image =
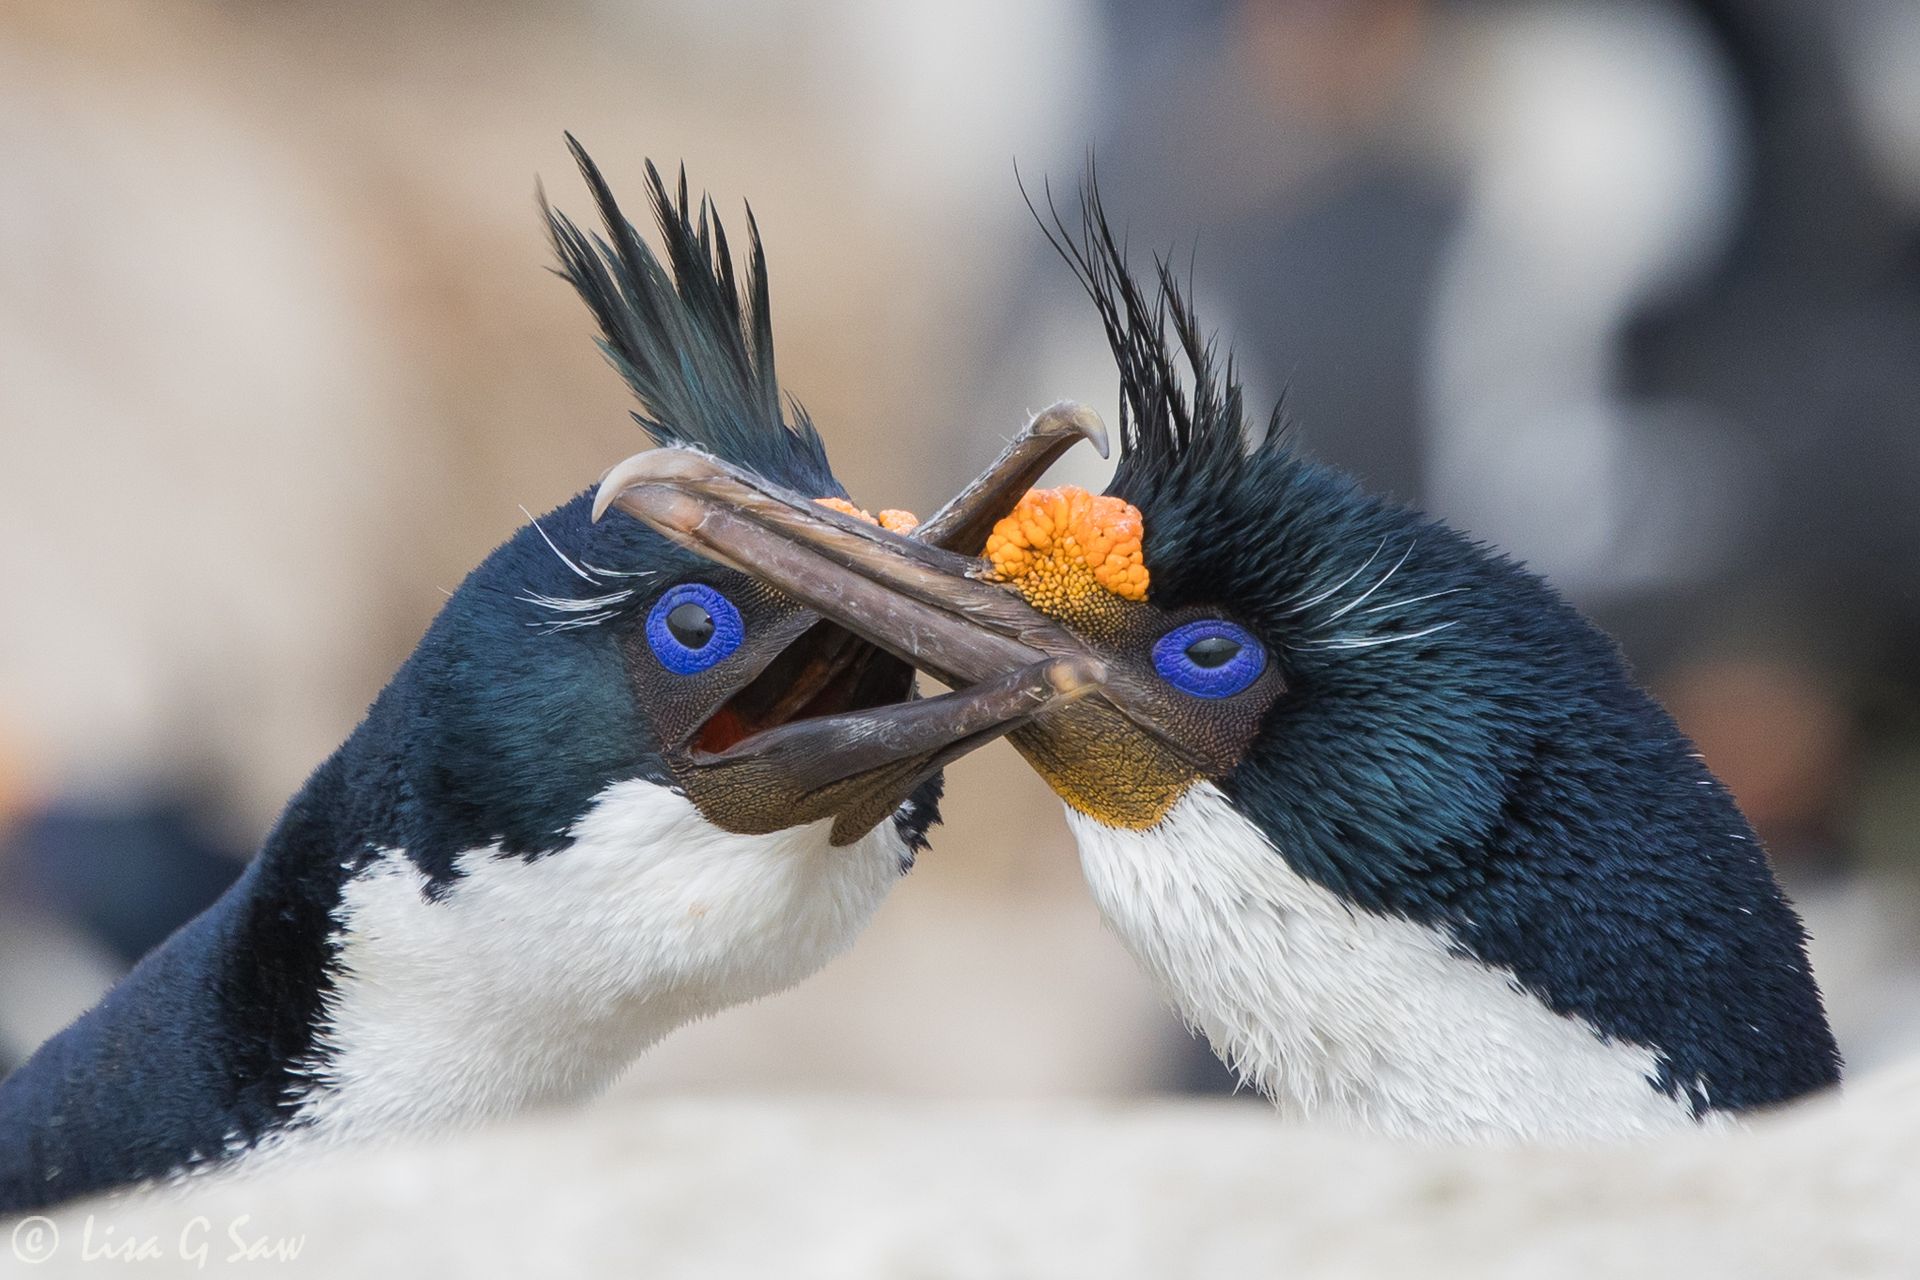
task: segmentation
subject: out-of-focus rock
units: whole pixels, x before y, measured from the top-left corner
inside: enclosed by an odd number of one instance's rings
[[[273,1274],[484,1278],[525,1275],[894,1278],[1258,1276],[1488,1278],[1671,1276],[1688,1280],[1908,1276],[1920,1273],[1920,1240],[1910,1221],[1920,1197],[1920,1071],[1911,1065],[1733,1134],[1688,1134],[1651,1145],[1591,1151],[1427,1149],[1284,1125],[1264,1110],[1212,1103],[1063,1104],[717,1100],[614,1104],[419,1148],[350,1152],[173,1194],[71,1208],[55,1218],[61,1249],[37,1274],[88,1276],[101,1264],[79,1262],[80,1239],[156,1242],[146,1275],[200,1274],[194,1257],[180,1258],[182,1232],[216,1264],[246,1243],[265,1250],[298,1242],[299,1260]]]

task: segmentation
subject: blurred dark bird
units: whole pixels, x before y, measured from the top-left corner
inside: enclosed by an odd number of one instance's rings
[[[585,493],[521,529],[465,579],[348,741],[303,785],[240,880],[0,1085],[0,1213],[33,1209],[75,1196],[322,1142],[457,1124],[595,1092],[647,1046],[680,1024],[794,984],[848,946],[921,847],[937,815],[941,765],[1072,693],[1074,664],[1048,661],[955,695],[915,699],[912,668],[751,578],[715,567],[625,516],[596,523]],[[805,414],[784,412],[774,370],[767,274],[756,234],[740,281],[719,219],[646,169],[665,262],[644,244],[577,143],[573,149],[607,226],[603,239],[547,212],[562,271],[594,312],[606,354],[645,406],[637,420],[655,440],[705,451],[755,475],[854,513]],[[991,525],[1059,452],[1092,428],[1081,414],[1041,418],[926,535]]]
[[[627,508],[716,558],[792,591],[770,548],[784,542],[834,560],[843,581],[806,597],[826,614],[958,688],[1049,656],[1097,663],[1098,691],[1017,730],[1010,739],[1065,801],[1089,885],[1107,921],[1185,1017],[1241,1075],[1288,1110],[1416,1137],[1568,1139],[1634,1136],[1770,1106],[1837,1082],[1840,1064],[1794,913],[1779,891],[1751,827],[1665,711],[1634,683],[1615,645],[1536,576],[1490,549],[1299,454],[1275,413],[1262,432],[1249,429],[1230,359],[1222,365],[1164,263],[1150,288],[1135,280],[1091,190],[1077,236],[1054,214],[1050,231],[1097,308],[1122,375],[1123,452],[1109,491],[1035,490],[962,557],[810,514],[791,497],[715,463],[672,480],[689,500],[732,511],[737,532],[703,539],[628,497]],[[1002,641],[1002,667],[981,661],[977,631]]]

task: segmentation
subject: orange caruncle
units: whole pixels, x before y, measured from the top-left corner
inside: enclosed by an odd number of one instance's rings
[[[835,497],[814,498],[816,503],[838,512],[902,535],[909,533],[918,526],[918,520],[912,513],[899,509],[883,509],[877,518],[863,509],[857,507],[846,499]]]
[[[1142,561],[1142,518],[1138,509],[1118,498],[1092,494],[1076,486],[1029,490],[1011,513],[996,524],[985,549],[995,579],[1011,584],[1041,611],[1058,614],[1098,602],[1100,591],[1131,601],[1145,601],[1150,577]]]

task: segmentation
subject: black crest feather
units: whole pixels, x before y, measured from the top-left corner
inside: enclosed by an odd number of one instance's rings
[[[750,241],[744,290],[739,282],[724,227],[704,195],[696,209],[690,204],[684,167],[672,194],[650,160],[645,166],[647,189],[667,260],[665,266],[626,218],[598,167],[571,133],[566,141],[594,198],[607,235],[589,234],[539,200],[563,275],[586,302],[602,332],[597,344],[645,407],[633,417],[657,444],[694,446],[810,496],[845,496],[832,474],[822,441],[805,412],[793,404],[790,420],[784,410],[775,372],[766,261],[751,210],[746,211]]]
[[[1250,450],[1286,448],[1281,406],[1275,406],[1263,436],[1249,433],[1244,422],[1244,395],[1230,351],[1223,358],[1213,337],[1203,334],[1189,299],[1191,285],[1184,288],[1166,259],[1155,254],[1153,284],[1146,288],[1130,269],[1125,243],[1116,236],[1104,210],[1091,162],[1081,189],[1079,227],[1071,227],[1055,205],[1050,188],[1043,188],[1044,214],[1028,196],[1029,207],[1052,246],[1066,262],[1097,309],[1121,377],[1121,456],[1109,492],[1135,502],[1167,486],[1186,486],[1226,480]],[[1181,373],[1183,363],[1192,382],[1189,392]]]

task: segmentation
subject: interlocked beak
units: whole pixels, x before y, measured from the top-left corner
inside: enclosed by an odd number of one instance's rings
[[[835,843],[846,843],[871,827],[944,763],[1101,689],[1111,677],[1105,664],[1070,633],[991,577],[979,553],[993,530],[1059,455],[1085,439],[1106,453],[1106,435],[1095,414],[1064,403],[1041,412],[977,479],[924,523],[904,534],[843,509],[798,495],[702,453],[668,447],[637,454],[610,470],[595,497],[596,520],[615,507],[714,563],[758,579],[869,644],[926,671],[956,690],[937,697],[793,721],[743,739],[714,754],[690,753],[686,765],[710,791],[723,782],[754,811],[742,821],[762,825],[832,812]]]

